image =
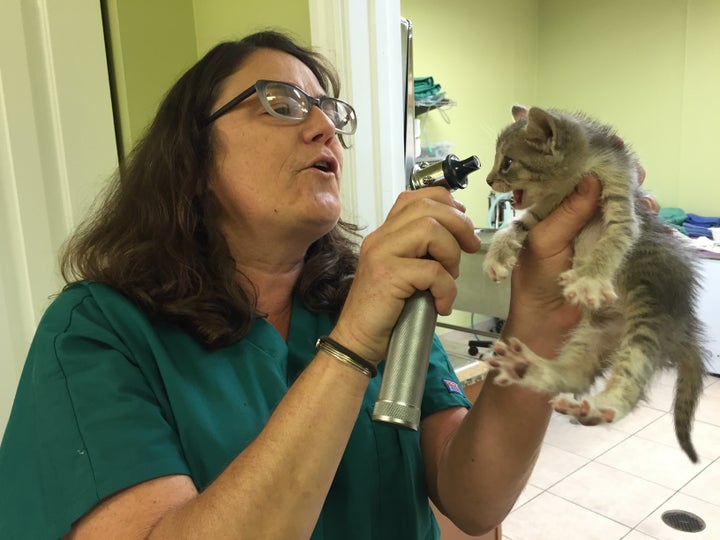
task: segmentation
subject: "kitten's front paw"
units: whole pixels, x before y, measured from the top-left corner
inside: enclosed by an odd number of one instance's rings
[[[499,282],[508,278],[517,261],[516,257],[510,257],[504,261],[500,261],[487,256],[483,263],[483,270],[490,279],[495,282]]]
[[[614,302],[617,298],[613,285],[610,281],[586,276],[579,276],[575,270],[568,270],[560,275],[559,282],[563,289],[563,293],[566,299],[574,305],[582,305],[592,310],[596,310],[606,304]]]
[[[522,342],[515,338],[510,338],[507,343],[502,341],[496,342],[493,346],[494,357],[489,358],[488,362],[492,367],[497,368],[498,372],[494,379],[494,383],[500,386],[507,386],[514,383],[520,382],[524,376],[530,364],[530,358],[532,354]]]
[[[483,263],[483,270],[493,281],[498,282],[508,278],[517,261],[517,254],[522,245],[521,243],[511,237],[498,235],[493,240]]]

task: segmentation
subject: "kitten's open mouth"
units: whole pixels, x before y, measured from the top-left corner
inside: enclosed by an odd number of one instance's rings
[[[512,199],[512,203],[513,207],[519,209],[523,208],[524,197],[525,193],[524,190],[513,190],[512,193],[513,194]]]

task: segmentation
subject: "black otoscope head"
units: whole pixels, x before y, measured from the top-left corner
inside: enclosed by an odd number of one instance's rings
[[[410,180],[410,189],[414,190],[426,187],[440,186],[444,187],[450,191],[457,189],[464,189],[467,185],[467,176],[480,168],[480,162],[476,156],[472,156],[463,160],[459,160],[454,154],[449,154],[442,161],[431,164],[424,162],[416,165]]]
[[[463,160],[459,160],[456,155],[450,154],[443,160],[443,171],[445,178],[450,190],[459,189],[464,189],[467,185],[467,176],[480,168],[480,162],[476,155],[471,156]]]

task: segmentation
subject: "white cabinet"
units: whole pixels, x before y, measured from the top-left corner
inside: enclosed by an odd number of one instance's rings
[[[720,260],[702,258],[700,262],[700,268],[702,272],[702,291],[698,300],[698,315],[706,327],[708,340],[707,345],[711,352],[711,356],[708,366],[708,371],[713,374],[720,375]]]

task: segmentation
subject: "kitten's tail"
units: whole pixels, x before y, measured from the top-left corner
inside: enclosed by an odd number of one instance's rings
[[[690,345],[678,363],[678,371],[675,389],[674,410],[675,433],[681,447],[693,463],[698,463],[698,457],[690,438],[693,420],[699,397],[703,389],[704,364],[702,351],[695,346]]]

